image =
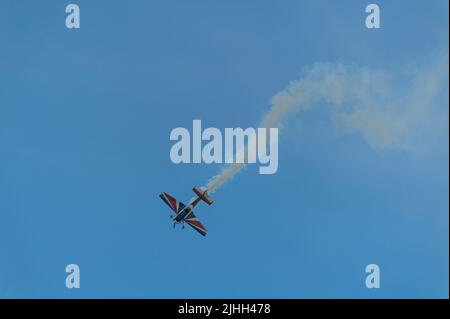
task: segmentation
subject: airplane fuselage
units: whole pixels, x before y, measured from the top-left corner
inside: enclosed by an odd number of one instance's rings
[[[201,200],[201,199],[202,198],[198,197],[194,200],[181,211],[173,218],[173,220],[175,223],[179,223],[183,222],[184,219],[188,217],[193,210],[198,204]]]

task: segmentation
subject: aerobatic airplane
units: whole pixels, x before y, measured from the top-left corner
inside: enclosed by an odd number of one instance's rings
[[[195,215],[193,211],[194,207],[196,207],[201,200],[205,202],[210,206],[213,202],[208,195],[206,190],[196,186],[193,189],[194,192],[198,197],[192,200],[187,206],[172,196],[164,192],[159,195],[160,198],[175,212],[176,216],[170,216],[173,222],[174,229],[176,225],[181,223],[184,229],[184,221],[204,236],[207,234],[207,230]]]

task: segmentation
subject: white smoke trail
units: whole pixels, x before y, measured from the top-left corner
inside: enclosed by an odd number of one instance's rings
[[[448,79],[448,51],[433,54],[428,62],[421,67],[416,69],[407,79],[407,83],[403,90],[401,85],[393,84],[387,73],[378,71],[339,64],[328,64],[318,63],[304,69],[301,78],[290,83],[284,90],[273,96],[269,113],[265,115],[259,126],[267,128],[273,127],[281,128],[284,120],[288,115],[303,110],[307,110],[323,101],[335,118],[345,126],[356,132],[360,132],[371,145],[378,148],[405,149],[412,147],[411,136],[417,135],[417,131],[423,131],[430,126],[431,115],[433,111],[433,102],[443,87],[449,88],[445,83]],[[235,163],[224,167],[219,174],[208,181],[207,186],[208,192],[212,193],[247,165],[244,163]],[[447,112],[445,124],[448,128],[448,106],[445,112]]]

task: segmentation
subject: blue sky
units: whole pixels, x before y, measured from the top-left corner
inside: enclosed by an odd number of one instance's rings
[[[255,166],[249,167],[215,193],[213,206],[200,205],[196,213],[210,231],[205,239],[190,229],[172,231],[168,209],[157,195],[164,190],[185,202],[192,197],[191,186],[207,182],[222,166],[195,164],[175,165],[169,160],[170,132],[174,127],[191,127],[193,119],[201,119],[204,126],[223,128],[256,126],[270,106],[270,98],[299,76],[301,68],[316,62],[342,63],[385,70],[401,78],[406,67],[420,63],[434,50],[448,50],[448,1],[377,1],[381,8],[381,30],[365,29],[365,1],[179,1],[75,1],[81,8],[81,30],[66,30],[64,1],[1,1],[0,7],[0,297],[9,298],[209,298],[392,298],[448,298],[448,215],[449,211],[448,88],[434,102],[444,110],[446,131],[422,143],[430,146],[419,152],[374,148],[359,134],[341,134],[324,106],[289,118],[280,136],[278,173],[260,176]],[[81,289],[65,288],[65,265],[76,262],[81,267]],[[381,267],[381,289],[365,288],[365,265],[375,263]]]

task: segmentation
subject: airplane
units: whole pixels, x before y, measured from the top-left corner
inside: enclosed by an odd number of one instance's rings
[[[176,216],[170,216],[173,222],[173,228],[175,228],[176,224],[182,224],[182,228],[184,229],[184,224],[185,222],[197,231],[204,236],[207,234],[207,230],[199,220],[194,213],[193,210],[199,203],[201,201],[203,201],[210,205],[214,202],[209,196],[206,189],[204,189],[196,186],[192,189],[198,197],[192,200],[187,206],[172,196],[167,193],[163,192],[158,196],[175,212]]]

